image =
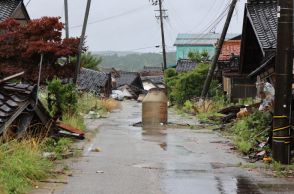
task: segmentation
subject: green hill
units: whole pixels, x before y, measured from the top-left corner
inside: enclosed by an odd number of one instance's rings
[[[142,70],[144,66],[161,66],[162,62],[162,55],[157,53],[132,53],[114,52],[94,52],[93,54],[98,57],[102,57],[102,62],[101,67],[106,68],[111,68],[113,67],[119,70],[129,71],[133,71],[133,72]],[[167,62],[168,66],[171,65],[175,65],[176,63],[176,53],[174,52],[170,52],[168,53],[167,54]]]

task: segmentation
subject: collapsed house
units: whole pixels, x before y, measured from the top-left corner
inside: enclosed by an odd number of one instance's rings
[[[26,84],[8,83],[2,83],[0,86],[0,134],[2,135],[8,133],[17,136],[24,134],[31,125],[35,123],[39,123],[45,126],[50,122],[51,118],[50,116],[39,100],[37,100],[37,86],[33,85]]]
[[[166,88],[166,87],[163,76],[144,76],[146,77],[141,77],[143,84],[144,90],[149,91],[150,89],[157,88],[162,88],[162,89]]]
[[[161,67],[153,66],[155,67],[151,66],[144,66],[143,70],[140,71],[140,73],[141,77],[152,76],[162,76],[163,74],[163,68]]]
[[[21,138],[27,134],[34,135],[38,135],[38,137],[51,135],[56,136],[69,136],[74,137],[80,139],[84,139],[85,134],[81,131],[63,123],[51,117],[49,113],[37,96],[38,96],[38,87],[35,85],[19,83],[9,82],[9,80],[16,78],[22,75],[24,73],[20,73],[0,80],[0,136],[3,136],[11,138]]]
[[[107,97],[107,98],[111,95],[112,89],[112,83],[111,74],[109,73],[102,72],[84,68],[82,68],[78,77],[77,83],[78,85],[78,89],[82,91],[89,92],[102,97]]]
[[[112,71],[112,89],[115,90],[119,90],[123,92],[126,96],[124,97],[135,99],[137,99],[140,94],[144,93],[144,89],[142,81],[139,73],[134,72]]]

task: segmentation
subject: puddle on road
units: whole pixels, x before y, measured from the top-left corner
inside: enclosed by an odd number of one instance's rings
[[[165,126],[161,126],[159,127],[144,127],[142,133],[142,140],[145,141],[153,142],[157,143],[160,148],[164,151],[168,152],[168,153],[180,156],[184,156],[189,155],[194,153],[188,149],[184,146],[180,145],[177,145],[178,142],[173,142],[173,138],[172,135],[167,133],[167,130]]]
[[[176,194],[180,193],[191,194],[199,193],[212,194],[218,193],[223,194],[261,194],[259,187],[252,183],[248,178],[244,177],[231,177],[228,175],[224,174],[216,176],[212,173],[208,173],[204,171],[178,171],[168,172],[166,177],[164,178],[163,183],[163,187],[166,192],[170,194]]]

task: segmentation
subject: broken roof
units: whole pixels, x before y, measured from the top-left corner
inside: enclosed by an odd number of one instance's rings
[[[187,59],[181,59],[183,60],[179,60],[177,63],[176,71],[179,73],[185,72],[192,71],[194,70],[197,64],[197,63]]]
[[[225,41],[223,45],[221,53],[219,57],[219,61],[229,61],[231,59],[232,55],[236,56],[240,56],[240,50],[241,44],[241,40],[227,40],[229,41]]]
[[[158,66],[144,66],[143,70],[148,71],[163,71],[163,68]]]
[[[5,131],[7,127],[11,125],[18,116],[31,104],[31,100],[33,100],[32,96],[36,94],[35,93],[36,88],[37,87],[26,84],[6,83],[0,85],[0,134],[1,134]]]
[[[196,46],[207,45],[214,46],[220,38],[221,34],[215,33],[209,33],[207,34],[178,34],[178,35],[174,44],[174,46]],[[240,34],[227,34],[226,39],[230,39],[235,37],[239,35]]]
[[[0,21],[3,21],[8,18],[12,16],[14,12],[17,8],[23,1],[21,0],[0,0]]]
[[[93,70],[84,68],[82,68],[79,75],[77,83],[78,83],[79,89],[84,91],[91,92],[98,94],[99,93],[101,88],[105,87],[105,86],[110,79],[110,74],[103,72]]]
[[[150,81],[155,84],[164,84],[164,79],[163,75],[161,76],[147,76],[141,77],[141,78],[143,82],[146,81]]]
[[[133,85],[136,80],[139,79],[141,80],[140,77],[139,73],[135,72],[119,72],[119,77],[116,78],[116,87],[118,87],[126,85]]]

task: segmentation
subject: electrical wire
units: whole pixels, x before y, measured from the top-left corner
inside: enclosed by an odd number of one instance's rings
[[[232,2],[231,3],[229,2],[223,10],[218,16],[218,17],[211,22],[210,23],[205,29],[201,32],[199,37],[195,39],[191,40],[187,42],[188,44],[193,42],[191,41],[199,40],[203,38],[210,33],[212,29],[216,28],[217,24],[218,26],[219,24],[227,14],[228,11]]]
[[[31,0],[30,0],[26,3],[25,7],[26,5],[26,7],[30,4]]]
[[[137,7],[139,8],[134,9],[124,12],[122,12],[122,13],[111,16],[97,20],[96,20],[89,22],[88,21],[88,25],[90,25],[94,24],[99,23],[110,20],[120,17],[134,13],[143,9],[147,8],[149,6],[144,5],[146,6]],[[84,25],[77,25],[69,27],[72,29],[73,28],[79,28],[83,26]]]

